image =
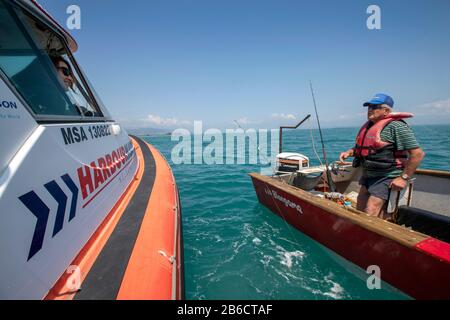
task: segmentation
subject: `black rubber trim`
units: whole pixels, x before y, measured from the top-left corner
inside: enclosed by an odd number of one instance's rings
[[[137,142],[142,150],[145,166],[143,177],[130,202],[119,221],[117,225],[81,286],[80,292],[76,294],[74,299],[79,300],[111,300],[116,299],[130,258],[141,226],[153,187],[155,178],[156,171],[155,160],[149,148],[144,141],[139,138],[132,136]]]
[[[86,118],[70,119],[62,119],[64,118],[56,119],[41,119],[37,118],[35,119],[37,123],[41,125],[50,124],[73,124],[71,123],[84,124],[97,123],[102,124],[109,123],[113,123],[116,121],[109,119],[94,118],[92,119],[88,118],[84,117]]]

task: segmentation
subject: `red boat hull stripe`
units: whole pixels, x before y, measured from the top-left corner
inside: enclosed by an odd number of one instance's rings
[[[429,238],[421,242],[416,245],[416,248],[431,255],[432,255],[437,258],[445,261],[450,264],[450,244],[441,241],[433,238]]]

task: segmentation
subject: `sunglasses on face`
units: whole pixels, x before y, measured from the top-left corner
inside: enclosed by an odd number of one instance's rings
[[[65,67],[58,67],[58,70],[61,70],[64,75],[67,76],[71,76],[71,72],[69,68]]]
[[[384,107],[381,105],[370,105],[369,104],[368,109],[373,110],[381,109]]]

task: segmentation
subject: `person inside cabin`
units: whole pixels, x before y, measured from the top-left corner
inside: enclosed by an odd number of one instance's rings
[[[84,116],[94,116],[94,112],[91,111],[88,103],[84,97],[79,91],[77,87],[76,79],[72,70],[71,66],[63,57],[59,56],[52,56],[51,59],[57,71],[58,78],[65,91],[71,102],[77,106]]]
[[[73,73],[70,64],[63,58],[59,56],[53,56],[51,58],[54,65],[57,70],[58,77],[60,81],[62,86],[64,87],[66,91],[73,87],[73,86],[75,82],[73,78]]]
[[[357,209],[370,215],[388,220],[392,218],[387,212],[387,203],[391,190],[400,191],[406,188],[410,179],[420,164],[425,154],[419,145],[411,128],[404,120],[413,116],[409,113],[393,113],[394,101],[389,95],[379,93],[370,100],[362,105],[368,108],[367,115],[368,120],[361,128],[356,139],[356,143],[354,147],[340,154],[340,162],[350,157],[354,157],[353,166],[357,167],[362,166],[362,176],[359,182],[361,186],[357,201]]]

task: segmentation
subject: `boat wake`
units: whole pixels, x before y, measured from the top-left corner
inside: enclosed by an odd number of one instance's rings
[[[287,266],[290,270],[293,264],[293,258],[296,260],[300,259],[301,261],[305,255],[306,254],[300,251],[296,251],[292,252],[284,252],[282,256],[281,257],[281,264]]]

